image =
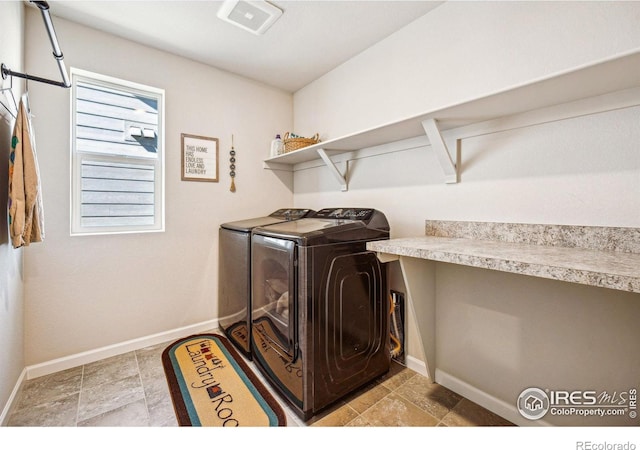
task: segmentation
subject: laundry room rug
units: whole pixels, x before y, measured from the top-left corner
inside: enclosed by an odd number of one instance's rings
[[[286,426],[286,416],[281,407],[243,360],[226,337],[215,334],[199,334],[180,339],[165,349],[162,355],[162,361],[177,419],[180,426],[200,426],[225,427],[248,426],[252,427],[269,426]]]

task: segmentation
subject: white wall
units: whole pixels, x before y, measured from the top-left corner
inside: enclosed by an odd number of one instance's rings
[[[294,204],[317,208],[335,206],[363,206],[379,208],[389,216],[393,238],[424,234],[424,219],[570,224],[640,227],[640,107],[636,106],[462,139],[461,146],[462,167],[461,184],[444,185],[442,173],[429,146],[349,162],[349,190],[341,193],[333,176],[323,166],[294,172]],[[448,2],[294,94],[294,130],[301,134],[319,133],[327,140],[484,95],[640,48],[640,2]],[[442,268],[436,280],[439,294],[436,365],[494,398],[514,406],[519,390],[538,383],[541,387],[577,389],[592,384],[592,389],[629,389],[640,377],[640,359],[629,353],[640,335],[625,318],[639,316],[640,296],[596,288],[569,287],[531,278],[513,281],[513,276],[487,271]],[[571,322],[572,338],[545,323],[545,314],[558,310],[558,322]],[[408,351],[411,357],[423,358],[413,323],[409,318]],[[391,267],[393,288],[404,290],[395,262]],[[623,358],[626,362],[615,379],[606,376]],[[489,278],[493,286],[509,285],[511,290],[484,289]],[[544,305],[533,315],[531,303],[539,299]],[[614,335],[619,345],[612,349],[611,328],[618,326]],[[589,361],[580,377],[574,377],[585,359]],[[557,355],[577,353],[577,359],[562,358]],[[529,330],[534,330],[536,338],[522,337]],[[494,339],[486,330],[495,330],[499,338]],[[525,288],[527,295],[513,298]],[[593,345],[601,339],[607,346]],[[509,360],[506,372],[502,359]],[[582,320],[572,321],[573,313]]]
[[[262,169],[261,160],[268,154],[270,141],[276,133],[292,127],[292,95],[183,58],[146,47],[54,17],[54,22],[67,67],[75,67],[166,89],[165,139],[166,177],[166,233],[69,237],[69,179],[70,119],[68,90],[36,83],[29,83],[42,182],[46,233],[45,241],[25,250],[26,364],[32,365],[215,319],[217,315],[218,228],[221,223],[268,214],[278,208],[292,205],[292,193],[285,183]],[[220,138],[219,183],[180,181],[180,132]],[[26,68],[31,73],[58,79],[57,69],[39,12],[29,9],[27,15]],[[237,154],[236,192],[231,194],[228,161],[232,134]]]
[[[3,350],[0,354],[0,423],[8,401],[25,365],[23,350],[24,321],[23,292],[23,249],[14,250],[10,242],[7,226],[7,211],[8,185],[8,166],[11,135],[13,127],[13,117],[0,105],[0,169],[0,202],[3,206],[0,210],[0,340],[3,344]],[[23,6],[21,2],[0,2],[0,61],[13,71],[21,72],[23,67]],[[18,101],[22,91],[22,83],[18,80],[13,80],[13,93]],[[11,108],[13,113],[17,113],[7,91],[5,95],[0,95],[0,101]],[[9,80],[4,80],[3,87],[9,87]]]
[[[637,25],[640,18],[640,5],[636,2],[613,1],[593,2],[554,1],[550,2],[526,1],[455,1],[447,2],[295,93],[294,100],[294,124],[296,134],[311,135],[318,132],[324,141],[482,96],[640,47],[640,32]]]
[[[524,389],[531,387],[553,390],[573,390],[621,393],[637,387],[640,376],[640,356],[637,350],[640,334],[637,324],[640,316],[640,294],[590,287],[576,284],[448,264],[436,264],[436,364],[438,369],[461,380],[510,406],[516,422],[523,425],[536,424],[520,417],[515,410],[517,398]],[[553,416],[548,413],[544,420],[555,425],[592,426],[638,426],[638,421],[625,417],[603,417]],[[485,401],[485,395],[476,400]]]

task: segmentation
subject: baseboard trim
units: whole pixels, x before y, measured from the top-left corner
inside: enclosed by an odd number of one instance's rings
[[[408,355],[405,358],[405,365],[410,369],[428,378],[428,373],[426,369],[425,363],[421,360],[412,356]]]
[[[461,380],[450,374],[439,369],[436,369],[436,382],[441,385],[472,401],[511,422],[519,426],[553,426],[545,420],[537,420],[533,421],[525,418],[518,412],[515,404],[512,405],[485,392]]]
[[[511,422],[519,426],[554,426],[545,420],[532,421],[523,417],[518,411],[515,404],[509,404],[446,372],[436,368],[435,375],[435,382],[474,402],[490,411]],[[428,376],[424,362],[417,358],[408,355],[405,360],[406,366],[424,376]]]
[[[26,367],[20,375],[0,415],[0,426],[7,426],[6,422],[13,408],[14,403],[21,388],[26,379],[27,373]]]
[[[190,335],[212,330],[218,328],[218,320],[211,320],[163,332],[84,352],[25,367],[26,379],[28,380],[97,361],[103,359],[158,344]]]

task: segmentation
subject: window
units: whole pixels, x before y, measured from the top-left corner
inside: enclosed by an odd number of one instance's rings
[[[164,231],[164,90],[158,89],[71,68],[72,82],[72,114],[71,235]]]

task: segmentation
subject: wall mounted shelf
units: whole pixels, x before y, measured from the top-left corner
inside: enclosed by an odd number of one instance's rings
[[[448,149],[442,136],[443,131],[504,117],[633,88],[640,87],[640,49],[602,61],[540,79],[533,82],[513,87],[482,97],[442,108],[342,137],[321,142],[289,153],[266,159],[263,164],[265,169],[295,171],[298,164],[321,159],[336,178],[343,192],[348,189],[348,174],[341,172],[334,163],[333,156],[402,140],[426,135],[437,156],[444,173],[444,181],[448,183],[459,182],[460,157]]]

